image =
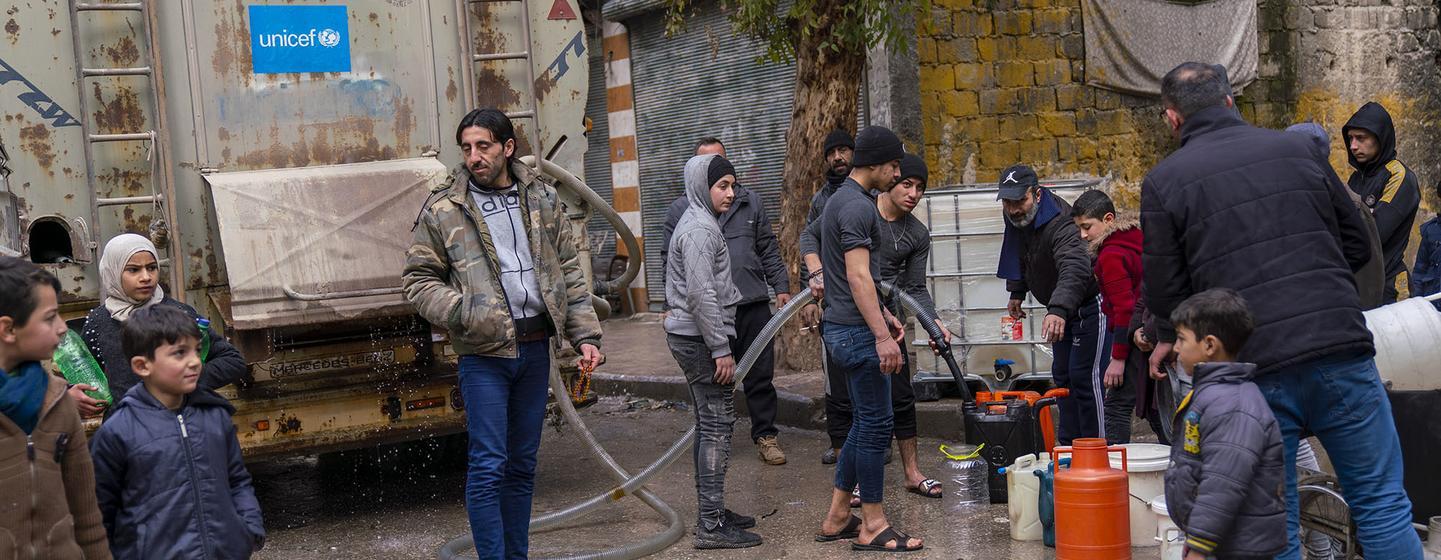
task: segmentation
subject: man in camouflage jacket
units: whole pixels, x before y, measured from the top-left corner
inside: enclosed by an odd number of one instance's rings
[[[465,402],[470,444],[466,499],[475,546],[483,558],[526,558],[537,451],[545,409],[550,361],[550,337],[559,333],[581,356],[580,367],[595,367],[605,360],[599,349],[601,329],[588,292],[571,229],[554,190],[526,166],[514,160],[514,127],[503,112],[482,108],[465,116],[456,132],[465,161],[427,201],[418,217],[403,276],[405,294],[423,318],[447,329],[459,359],[459,384]]]

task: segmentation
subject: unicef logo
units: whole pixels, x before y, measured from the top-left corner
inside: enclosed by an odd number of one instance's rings
[[[337,31],[328,28],[319,32],[317,39],[320,45],[329,48],[337,46],[341,40],[341,36]]]

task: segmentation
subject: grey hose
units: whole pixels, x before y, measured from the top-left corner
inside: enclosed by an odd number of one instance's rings
[[[562,557],[566,560],[593,559],[628,560],[656,553],[670,546],[684,534],[685,526],[675,511],[643,487],[648,481],[675,462],[693,443],[695,431],[694,425],[672,445],[661,457],[633,477],[608,454],[585,424],[566,395],[566,388],[556,368],[550,378],[551,390],[562,397],[555,399],[565,419],[577,429],[592,455],[601,461],[621,484],[568,508],[533,518],[530,527],[533,532],[547,530],[632,494],[665,517],[668,525],[665,531],[643,541],[605,551]],[[762,353],[782,327],[813,299],[809,288],[803,290],[776,313],[759,334],[756,341],[738,363],[734,383],[740,385]],[[889,284],[882,282],[878,286],[898,299],[904,308],[914,313],[944,356],[948,356],[950,347],[935,323],[935,316],[902,291],[894,291]],[[457,559],[460,553],[475,548],[470,535],[462,535],[441,547],[439,557],[443,560]],[[947,359],[967,401],[969,394],[953,359]]]
[[[608,282],[596,282],[594,288],[595,294],[601,296],[618,293],[624,290],[639,274],[642,262],[642,251],[636,238],[616,211],[602,198],[566,169],[548,160],[541,160],[539,169],[543,174],[553,177],[563,186],[578,196],[603,216],[621,238],[631,258],[627,262],[627,267],[620,277]],[[529,155],[521,158],[521,162],[529,166],[535,167],[535,157]]]

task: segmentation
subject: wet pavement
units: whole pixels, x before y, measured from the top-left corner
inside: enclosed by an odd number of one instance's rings
[[[431,559],[446,541],[468,530],[463,503],[464,464],[463,439],[451,437],[403,446],[320,456],[300,457],[251,465],[270,538],[258,559],[358,558]],[[850,552],[847,542],[824,544],[812,541],[827,504],[833,470],[817,460],[827,444],[824,433],[783,428],[779,438],[791,462],[781,467],[764,466],[747,437],[747,421],[738,423],[727,485],[727,507],[761,518],[757,530],[767,541],[757,548],[729,551],[699,551],[692,548],[689,533],[695,514],[693,469],[686,455],[648,486],[688,521],[687,535],[654,558],[821,558],[878,556]],[[886,510],[891,521],[901,529],[926,539],[926,550],[903,557],[945,559],[1052,559],[1054,552],[1036,543],[1011,541],[1004,504],[961,518],[946,515],[940,502],[904,492],[899,459],[887,468]],[[634,472],[646,466],[689,427],[694,418],[686,406],[643,399],[607,398],[581,413],[594,433],[622,465]],[[532,534],[532,556],[538,558],[597,551],[650,536],[664,529],[661,517],[639,502],[628,498],[559,529]],[[559,509],[608,489],[612,482],[571,429],[546,427],[542,441],[535,506],[536,513]],[[933,476],[940,461],[938,441],[921,438],[922,467]],[[1135,559],[1158,558],[1157,548],[1137,548]]]

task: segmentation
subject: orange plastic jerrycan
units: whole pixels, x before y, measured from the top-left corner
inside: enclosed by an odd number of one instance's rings
[[[1070,467],[1056,469],[1054,485],[1056,554],[1057,560],[1127,560],[1131,558],[1131,540],[1129,524],[1128,484],[1126,448],[1119,446],[1107,447],[1105,439],[1095,438],[1074,439],[1072,447],[1056,447],[1054,457],[1059,461],[1061,455],[1072,455]],[[1121,470],[1111,468],[1108,458],[1110,452],[1120,452],[1122,460]]]

